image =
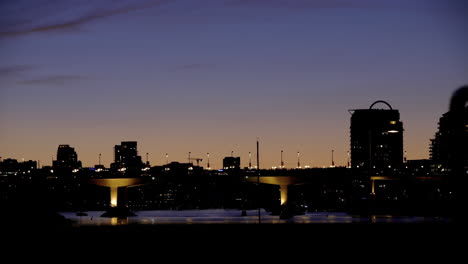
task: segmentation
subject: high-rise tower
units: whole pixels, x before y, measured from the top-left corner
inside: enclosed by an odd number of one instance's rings
[[[77,154],[74,149],[68,145],[62,144],[64,145],[59,145],[59,146],[57,150],[57,156],[56,160],[53,161],[53,167],[56,168],[66,168],[77,169],[82,167],[81,161],[78,160],[78,158]]]
[[[121,143],[121,145],[115,145],[114,150],[114,163],[111,164],[111,167],[118,168],[141,167],[143,165],[141,156],[138,156],[137,145],[137,141],[126,141]]]
[[[351,166],[354,168],[362,168],[369,169],[374,174],[381,174],[401,167],[403,163],[403,125],[400,119],[400,115],[398,110],[394,110],[386,101],[376,101],[367,109],[349,110],[352,114],[351,119]],[[390,109],[376,109],[372,108],[378,103],[382,103],[388,106]]]

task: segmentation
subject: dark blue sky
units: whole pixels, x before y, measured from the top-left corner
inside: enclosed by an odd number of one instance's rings
[[[262,147],[262,166],[279,166],[280,151],[284,149],[286,166],[295,167],[296,152],[300,150],[302,165],[329,166],[331,149],[335,149],[335,164],[346,165],[349,136],[350,109],[367,108],[376,100],[385,100],[400,111],[405,130],[404,143],[409,159],[427,158],[429,141],[436,131],[438,118],[447,111],[450,95],[455,89],[468,82],[468,65],[467,8],[463,1],[397,1],[256,0],[102,1],[98,7],[90,1],[43,1],[52,5],[33,6],[42,1],[6,1],[1,10],[0,51],[0,156],[41,160],[44,165],[49,163],[59,144],[69,144],[75,147],[84,165],[95,165],[100,152],[105,165],[112,161],[112,146],[124,140],[138,140],[140,154],[150,153],[150,160],[154,165],[165,162],[164,154],[169,152],[170,160],[185,161],[189,151],[203,158],[210,152],[212,166],[221,168],[221,159],[233,152],[242,158],[243,166],[247,164],[249,151],[255,152],[255,139],[260,136]]]

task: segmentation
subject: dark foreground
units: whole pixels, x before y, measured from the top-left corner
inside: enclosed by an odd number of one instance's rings
[[[406,263],[410,258],[419,261],[432,260],[433,256],[447,263],[452,263],[451,259],[459,257],[458,253],[464,254],[462,247],[466,238],[466,225],[451,223],[348,223],[346,224],[240,224],[146,225],[134,224],[115,226],[80,226],[64,225],[29,228],[18,226],[2,226],[2,240],[10,243],[2,249],[5,257],[11,254],[35,261],[42,260],[52,260],[62,263],[72,260],[89,263],[127,260],[136,263],[149,259],[154,263],[163,262],[162,259],[183,260],[193,263],[212,261],[216,263],[251,262],[250,260],[275,260],[280,259],[288,263],[303,262],[304,258],[354,262],[362,260],[383,259]]]
[[[133,223],[118,225],[79,225],[55,212],[41,212],[41,217],[29,212],[22,215],[11,214],[0,219],[0,233],[4,246],[1,251],[7,254],[18,251],[14,256],[36,257],[31,252],[37,252],[41,255],[46,254],[47,258],[67,254],[70,258],[87,257],[87,263],[94,260],[93,254],[119,259],[122,254],[132,256],[149,255],[153,258],[170,253],[171,257],[184,257],[205,256],[212,259],[212,254],[223,252],[229,260],[234,256],[243,256],[247,257],[247,253],[262,257],[287,256],[305,253],[308,257],[321,256],[326,252],[328,257],[345,257],[348,261],[378,252],[383,257],[395,256],[404,252],[427,256],[432,253],[443,254],[448,250],[452,252],[465,252],[457,249],[466,244],[467,233],[466,223],[460,221],[396,223],[392,222],[312,223],[243,223],[239,224],[227,223],[168,224],[143,224]],[[351,255],[342,253],[346,251],[353,251]],[[197,253],[188,255],[188,251]]]
[[[157,238],[154,242],[162,241],[171,242],[183,241],[187,242],[206,241],[214,242],[218,240],[229,241],[237,241],[244,244],[254,244],[259,242],[268,243],[274,243],[274,241],[289,242],[299,239],[311,244],[320,243],[388,243],[384,241],[396,241],[398,245],[414,243],[431,244],[443,242],[449,243],[455,239],[462,239],[459,241],[466,241],[466,226],[459,223],[447,223],[436,222],[432,223],[344,223],[322,224],[191,224],[183,225],[179,224],[149,225],[140,224],[91,226],[74,226],[70,224],[37,226],[2,225],[1,230],[3,235],[18,239],[50,239],[54,238],[70,241],[79,241],[98,236],[105,240],[110,240],[117,245],[121,243],[120,239],[130,239],[126,241],[137,239],[153,239]],[[92,243],[96,241],[88,240]]]

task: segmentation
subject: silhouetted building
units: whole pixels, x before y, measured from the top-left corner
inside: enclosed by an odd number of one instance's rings
[[[400,115],[398,110],[394,110],[386,101],[376,101],[367,109],[363,109],[349,110],[352,114],[351,119],[351,166],[354,168],[360,168],[369,169],[369,165],[372,166],[371,170],[372,174],[376,175],[389,172],[401,168],[403,161],[403,125],[400,119]],[[382,103],[387,105],[390,109],[373,109],[373,106],[378,103]]]
[[[465,161],[464,167],[468,167],[468,147],[467,143],[468,139],[468,110],[465,110],[466,114],[464,116],[465,122],[464,133],[457,133],[456,118],[454,114],[450,111],[444,114],[440,119],[438,123],[438,130],[435,135],[430,144],[430,158],[432,161],[436,170],[444,172],[445,171],[451,171],[458,154],[460,155],[459,159]],[[464,152],[456,153],[456,145],[464,145]]]
[[[225,157],[223,160],[223,169],[226,170],[240,170],[240,157]]]
[[[25,171],[37,169],[37,161],[29,160],[28,161],[24,161],[21,163],[22,169],[23,170]]]
[[[31,160],[27,161],[19,162],[15,159],[8,158],[0,162],[0,174],[8,172],[11,172],[28,171],[37,169],[37,162]]]
[[[405,164],[405,170],[407,173],[407,175],[416,176],[432,176],[433,174],[433,170],[432,161],[429,159],[421,159],[417,160],[408,160]]]
[[[128,141],[124,142],[121,142],[121,145],[115,145],[114,150],[114,163],[110,164],[112,168],[139,168],[143,166],[141,156],[138,156],[137,145],[137,141]]]
[[[82,167],[81,161],[78,160],[77,154],[74,149],[68,145],[59,145],[57,152],[57,158],[53,163],[53,167],[56,168],[66,168],[77,169]]]
[[[183,176],[187,175],[191,175],[195,173],[201,173],[203,170],[203,168],[199,166],[196,166],[191,163],[186,163],[172,162],[161,166],[157,166],[151,167],[151,174],[158,175],[162,173],[168,175],[168,174],[175,175]]]
[[[8,159],[4,159],[1,163],[0,161],[0,174],[5,174],[17,172],[20,170],[20,165],[16,159],[6,158]]]

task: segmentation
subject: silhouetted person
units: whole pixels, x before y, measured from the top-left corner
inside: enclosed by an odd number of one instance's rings
[[[468,196],[466,191],[468,180],[467,178],[468,162],[468,86],[463,86],[453,93],[450,103],[450,111],[453,116],[452,126],[453,132],[449,145],[451,152],[449,159],[450,177],[450,184],[455,193],[454,213],[455,219],[458,223],[467,218],[464,214],[464,210]]]

